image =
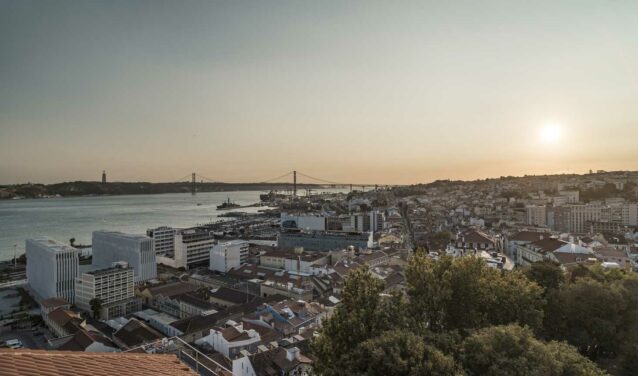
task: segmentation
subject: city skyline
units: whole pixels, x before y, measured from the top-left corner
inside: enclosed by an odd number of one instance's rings
[[[404,3],[401,7],[380,2],[246,3],[56,2],[1,1],[0,6],[0,156],[0,184],[49,183],[78,180],[99,181],[103,169],[112,181],[170,182],[193,171],[223,182],[256,182],[296,169],[333,181],[361,183],[408,184],[444,179],[472,179],[527,174],[584,173],[591,170],[638,170],[638,113],[634,110],[638,92],[638,4],[630,2],[541,2],[530,4],[499,1],[447,4]]]

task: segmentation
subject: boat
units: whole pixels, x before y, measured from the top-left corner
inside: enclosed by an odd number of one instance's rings
[[[230,201],[230,198],[228,197],[227,201],[217,206],[217,209],[220,210],[226,210],[240,207],[240,205]]]

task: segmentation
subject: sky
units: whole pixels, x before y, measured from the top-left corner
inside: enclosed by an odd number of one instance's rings
[[[586,172],[592,170],[638,170],[638,1],[326,1],[62,1],[0,0],[0,184],[99,180],[104,169],[111,181],[174,181],[192,172],[223,182],[259,182],[295,170],[327,180],[348,183],[408,184],[443,179],[472,179],[512,175]]]

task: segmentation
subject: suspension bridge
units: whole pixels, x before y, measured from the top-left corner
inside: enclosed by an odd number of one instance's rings
[[[338,182],[314,177],[299,171],[293,170],[279,176],[265,180],[246,184],[260,184],[273,186],[275,188],[280,187],[280,190],[289,190],[293,196],[296,196],[298,191],[305,190],[309,191],[314,187],[320,186],[321,187],[350,189],[350,191],[361,188],[361,190],[372,189],[377,190],[381,188],[390,188],[390,185],[353,183]],[[195,172],[193,172],[174,181],[173,183],[179,183],[190,182],[191,193],[196,195],[198,184],[206,183],[232,184],[234,183],[226,183],[217,179],[212,179]]]

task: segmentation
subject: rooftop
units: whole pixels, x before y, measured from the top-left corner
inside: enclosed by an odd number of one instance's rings
[[[40,237],[36,238],[27,239],[27,241],[31,241],[39,244],[47,248],[52,251],[56,252],[60,252],[77,251],[77,249],[66,244],[51,238],[47,237]]]
[[[10,350],[0,349],[0,376],[58,375],[73,376],[79,375],[114,376],[128,375],[133,376],[152,375],[174,375],[178,376],[191,375],[197,375],[192,370],[182,363],[173,355],[166,355],[139,353],[103,353],[33,350]]]

